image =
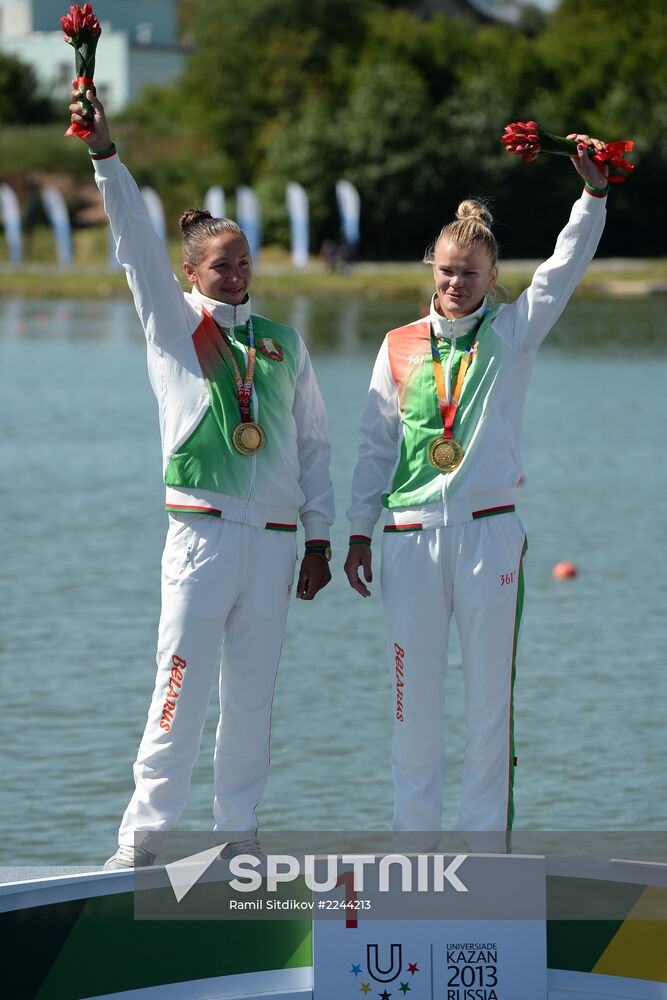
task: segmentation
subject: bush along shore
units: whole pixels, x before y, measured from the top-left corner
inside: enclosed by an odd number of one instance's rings
[[[304,268],[296,268],[287,261],[260,260],[256,272],[254,291],[257,298],[284,299],[299,295],[321,300],[347,298],[367,300],[414,300],[420,303],[430,298],[433,285],[430,269],[422,265],[394,263],[360,263],[343,272],[330,272],[317,259]],[[0,261],[0,296],[40,299],[78,299],[121,298],[129,295],[123,271],[97,264],[61,266],[37,262],[16,267]],[[575,292],[575,298],[632,298],[667,294],[667,260],[643,260],[623,261],[602,259],[594,262]],[[500,283],[504,289],[502,297],[511,301],[528,285],[538,261],[500,261]],[[174,259],[174,269],[177,274],[180,266]]]

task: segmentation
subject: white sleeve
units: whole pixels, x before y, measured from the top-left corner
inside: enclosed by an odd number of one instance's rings
[[[124,269],[137,312],[148,341],[157,346],[179,336],[189,336],[192,332],[190,319],[182,288],[173,271],[165,243],[155,231],[148,215],[140,192],[132,176],[116,155],[99,161],[94,161],[96,183],[103,197],[105,210],[109,220],[119,262]]]
[[[391,372],[388,353],[388,341],[385,337],[374,366],[366,402],[360,424],[360,441],[357,464],[353,475],[351,503],[347,513],[350,524],[350,534],[372,537],[373,530],[382,510],[382,496],[389,488],[398,457],[401,437],[401,421],[397,387]]]
[[[561,315],[577,284],[586,271],[595,253],[604,228],[606,213],[606,199],[592,196],[585,191],[573,207],[568,222],[559,235],[552,256],[537,268],[530,285],[512,305],[503,308],[494,322],[494,329],[519,352],[536,350]]]
[[[306,498],[299,512],[300,518],[304,528],[306,540],[329,540],[331,527],[335,516],[334,492],[330,477],[331,446],[329,440],[326,410],[308,352],[300,337],[300,366],[296,381],[293,410],[297,433],[297,445],[300,470],[299,483]]]

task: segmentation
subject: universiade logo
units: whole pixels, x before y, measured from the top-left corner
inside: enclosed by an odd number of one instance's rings
[[[343,881],[356,893],[363,892],[368,868],[377,868],[377,888],[379,892],[388,893],[396,890],[396,885],[390,884],[393,873],[400,872],[400,892],[442,892],[447,889],[466,894],[468,889],[456,873],[468,855],[449,856],[441,854],[408,856],[400,854],[372,855],[311,855],[268,854],[260,859],[251,854],[240,854],[229,859],[230,889],[240,893],[253,893],[263,888],[269,892],[277,892],[280,886],[302,878],[309,891],[321,893],[334,891]],[[220,855],[228,845],[225,843],[168,864],[165,868],[176,899],[179,903]]]

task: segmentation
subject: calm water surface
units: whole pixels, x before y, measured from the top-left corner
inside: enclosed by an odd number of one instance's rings
[[[131,767],[153,684],[155,636],[159,611],[159,560],[165,531],[156,405],[147,381],[143,339],[130,302],[82,303],[0,300],[1,497],[0,704],[4,761],[0,799],[0,865],[87,864],[103,860],[113,849],[118,821],[131,792]],[[516,689],[517,829],[666,829],[667,820],[667,615],[667,478],[665,470],[667,343],[661,302],[572,303],[538,356],[527,405],[523,453],[526,480],[518,506],[529,536],[526,607]],[[297,326],[308,339],[330,416],[338,516],[333,535],[335,582],[311,605],[295,601],[291,609],[273,716],[271,778],[261,806],[261,824],[274,829],[387,829],[391,814],[389,766],[391,710],[379,594],[362,603],[342,579],[349,486],[356,450],[356,428],[375,353],[386,329],[416,317],[415,304],[316,303],[298,299],[265,305],[268,314]],[[446,717],[448,765],[444,826],[455,829],[463,736],[460,655],[455,634],[452,639]],[[206,830],[211,824],[212,748],[217,711],[214,696],[182,828]],[[550,568],[564,558],[577,563],[581,574],[571,582],[554,583]]]

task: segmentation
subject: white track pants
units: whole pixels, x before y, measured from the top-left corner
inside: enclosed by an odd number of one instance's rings
[[[145,730],[134,767],[135,791],[121,822],[118,843],[133,845],[137,831],[167,832],[178,820],[188,795],[192,770],[197,758],[213,680],[220,667],[220,718],[217,730],[214,764],[214,817],[216,829],[249,834],[257,829],[255,809],[268,778],[270,721],[274,688],[296,562],[296,534],[266,530],[206,515],[169,514],[169,527],[162,563],[162,608],[158,639],[156,682]],[[150,849],[150,837],[142,838]]]
[[[394,829],[398,831],[439,831],[441,827],[445,761],[444,738],[444,691],[450,618],[455,615],[462,649],[466,731],[460,813],[460,831],[505,831],[511,828],[514,760],[512,707],[515,660],[523,598],[522,560],[525,549],[525,533],[515,513],[506,513],[436,529],[383,534],[381,581],[394,691],[394,718],[392,765],[395,798]]]

